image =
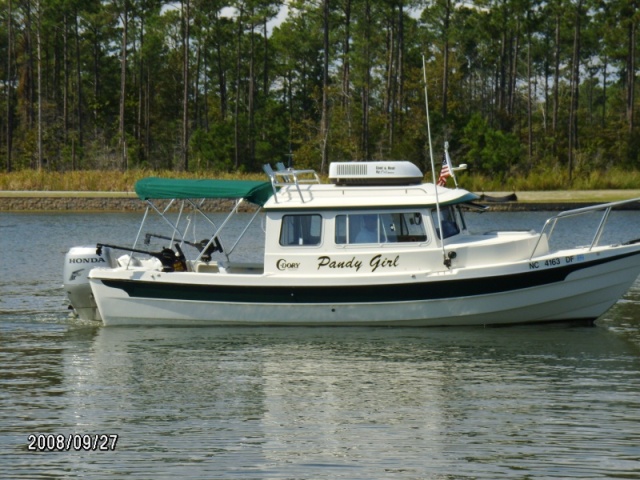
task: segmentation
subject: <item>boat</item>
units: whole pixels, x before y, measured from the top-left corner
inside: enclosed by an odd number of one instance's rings
[[[515,192],[513,193],[500,196],[493,196],[482,193],[479,200],[483,202],[492,203],[498,203],[515,202],[519,200]]]
[[[331,162],[327,181],[322,183],[316,171],[265,166],[267,181],[198,180],[147,178],[136,183],[135,190],[140,200],[148,204],[133,245],[102,244],[72,247],[65,256],[64,287],[71,305],[80,318],[102,322],[104,326],[125,325],[408,326],[497,325],[598,319],[623,296],[640,274],[640,239],[624,239],[611,243],[602,242],[611,212],[639,198],[565,211],[548,218],[540,230],[474,232],[467,224],[468,211],[487,208],[478,202],[479,196],[462,188],[449,188],[423,182],[423,171],[408,161]],[[603,218],[587,240],[575,238],[575,246],[553,248],[557,223],[594,213]],[[245,235],[255,235],[255,230],[263,234],[264,250],[250,258],[236,247]],[[217,221],[207,208],[208,202],[228,202],[229,214]],[[168,230],[163,233],[144,233],[151,217],[161,218]],[[235,236],[229,237],[229,226],[243,218],[247,225]]]

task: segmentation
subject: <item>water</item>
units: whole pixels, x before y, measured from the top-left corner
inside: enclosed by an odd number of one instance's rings
[[[374,478],[441,479],[535,479],[640,478],[640,282],[593,327],[563,325],[483,328],[382,329],[374,328],[105,328],[69,317],[61,286],[62,259],[69,246],[96,242],[128,244],[137,232],[137,214],[0,214],[0,251],[3,257],[0,281],[0,478],[107,478],[370,479]],[[28,451],[28,435],[118,435],[116,447],[107,451]],[[546,214],[498,213],[472,217],[477,229],[541,227]],[[626,212],[616,228],[627,229],[640,213]]]

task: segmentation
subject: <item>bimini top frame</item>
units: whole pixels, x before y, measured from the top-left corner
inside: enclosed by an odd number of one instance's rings
[[[190,230],[195,232],[195,218],[188,213],[184,221],[185,207],[190,206],[191,212],[204,218],[207,223],[212,226],[215,232],[208,240],[198,242],[200,252],[196,260],[200,260],[214,243],[220,246],[220,250],[229,261],[229,256],[233,251],[250,225],[261,211],[264,204],[273,194],[271,187],[269,182],[230,180],[217,180],[169,179],[153,177],[149,177],[136,182],[135,189],[138,197],[146,201],[147,207],[134,243],[134,249],[141,240],[142,232],[151,209],[155,211],[171,228],[172,236],[168,238],[172,243],[177,242],[181,244],[185,242]],[[245,201],[253,204],[258,207],[254,213],[249,223],[230,249],[223,249],[220,243],[219,234]],[[214,199],[235,200],[235,204],[227,216],[219,227],[202,209],[205,199]],[[178,207],[178,219],[174,222],[165,215],[174,206]],[[168,203],[162,210],[154,201],[168,199]],[[152,236],[147,234],[145,238]]]

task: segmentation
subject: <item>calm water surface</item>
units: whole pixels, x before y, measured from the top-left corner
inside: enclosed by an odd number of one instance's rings
[[[384,329],[374,328],[107,328],[69,318],[61,286],[62,257],[70,246],[97,242],[129,244],[137,232],[138,214],[0,214],[0,250],[2,257],[0,283],[0,478],[175,478],[310,479],[360,478],[491,479],[640,478],[640,282],[593,327],[560,325],[493,328]],[[118,442],[112,451],[29,452],[28,434],[118,434]],[[496,228],[541,228],[545,213],[493,213],[471,218],[481,231]],[[627,212],[613,230],[640,223],[640,212]],[[571,234],[584,227],[582,223],[569,226]]]

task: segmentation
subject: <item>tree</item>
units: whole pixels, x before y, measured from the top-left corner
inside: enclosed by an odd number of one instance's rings
[[[37,68],[37,93],[38,99],[37,128],[37,169],[42,171],[43,163],[43,138],[42,140],[43,122],[42,113],[43,107],[42,103],[44,98],[42,80],[42,23],[41,19],[42,11],[40,0],[36,0],[36,38],[37,54],[36,58]]]
[[[581,54],[581,30],[583,10],[583,0],[578,0],[575,9],[574,31],[573,52],[571,63],[571,78],[570,85],[571,97],[569,117],[569,132],[568,167],[569,181],[572,182],[575,155],[579,145],[578,138],[578,123],[579,89]]]
[[[182,170],[189,171],[189,78],[190,28],[191,17],[190,19],[190,0],[181,0],[182,40],[183,46],[182,73],[183,88],[182,107],[182,133],[181,152]]]
[[[121,37],[120,75],[119,123],[119,128],[118,147],[120,154],[120,167],[123,171],[128,169],[127,145],[125,126],[125,110],[127,90],[127,65],[128,43],[129,13],[129,0],[122,0],[122,3],[117,3],[119,0],[114,0],[114,7],[120,20],[122,32]]]
[[[323,6],[323,70],[322,93],[322,108],[320,133],[321,139],[321,172],[325,172],[326,167],[328,163],[328,146],[329,124],[329,107],[328,103],[329,89],[329,16],[329,0],[323,0],[322,4]]]
[[[13,75],[14,49],[13,22],[13,15],[12,0],[8,0],[7,19],[7,52],[6,56],[7,60],[6,73],[6,160],[6,171],[10,173],[13,169],[13,128],[14,124],[13,115],[14,110],[13,101],[13,93],[15,80]]]
[[[637,167],[640,157],[640,133],[637,126],[637,0],[476,0],[467,3],[456,0],[295,0],[286,3],[290,15],[270,32],[271,21],[283,5],[282,0],[138,0],[3,0],[0,40],[2,89],[0,157],[7,171],[24,168],[71,169],[98,168],[240,169],[254,172],[264,163],[295,157],[295,166],[325,169],[330,159],[407,158],[420,164],[424,159],[425,129],[420,59],[427,54],[436,146],[448,138],[453,155],[465,156],[474,144],[460,141],[466,125],[486,133],[465,135],[488,142],[498,151],[493,157],[482,148],[483,165],[525,173],[537,168],[564,168],[574,176],[623,161]],[[514,138],[522,149],[512,149]],[[232,6],[236,14],[224,16]],[[419,20],[412,13],[422,10]]]

